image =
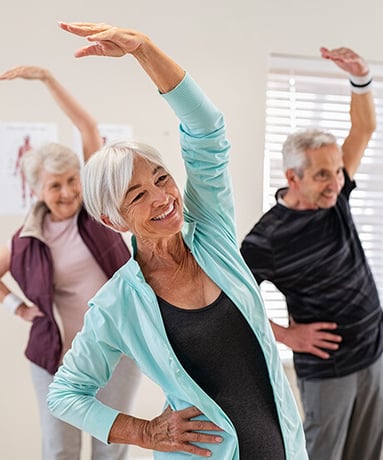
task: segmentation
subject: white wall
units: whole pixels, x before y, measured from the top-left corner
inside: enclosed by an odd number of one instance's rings
[[[356,0],[322,0],[318,2],[303,0],[195,0],[189,3],[172,0],[119,0],[84,2],[73,0],[58,2],[43,0],[14,0],[3,5],[0,19],[1,71],[16,65],[27,64],[41,65],[50,68],[57,76],[102,123],[132,123],[137,137],[159,148],[179,181],[183,183],[183,169],[178,156],[177,123],[171,111],[156,93],[148,79],[132,59],[90,58],[75,60],[72,52],[84,42],[58,29],[57,20],[105,22],[144,31],[188,70],[224,112],[233,149],[231,165],[236,196],[239,240],[261,214],[262,163],[267,57],[270,52],[317,56],[319,46],[337,47],[343,45],[352,47],[371,60],[383,60],[381,22],[383,7],[380,0],[367,0],[362,3]],[[26,361],[23,354],[28,332],[27,325],[0,310],[0,358],[2,365],[0,401],[0,457],[8,460],[39,459],[39,424]],[[61,142],[71,145],[72,140],[71,126],[53,103],[40,82],[0,82],[0,121],[51,121],[59,124]],[[157,413],[162,403],[161,394],[146,381],[136,407],[138,411]],[[22,216],[0,216],[0,244],[6,240],[22,221]]]

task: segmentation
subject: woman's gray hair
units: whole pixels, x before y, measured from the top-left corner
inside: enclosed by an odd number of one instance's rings
[[[83,198],[85,206],[89,214],[97,221],[105,224],[102,220],[102,216],[108,217],[111,223],[116,226],[125,226],[125,220],[121,213],[121,208],[132,177],[134,159],[137,155],[167,170],[158,151],[151,146],[132,140],[113,143],[105,146],[91,157],[86,164],[83,170]]]
[[[39,193],[43,184],[41,182],[41,173],[44,171],[54,174],[61,174],[66,172],[71,169],[78,169],[80,172],[80,161],[78,156],[70,149],[58,143],[48,143],[39,148],[28,150],[23,156],[21,162],[22,170],[29,186],[34,192]]]
[[[331,133],[315,128],[308,129],[296,132],[289,135],[283,145],[282,150],[284,171],[291,169],[295,170],[298,175],[302,175],[305,168],[309,166],[306,154],[307,150],[316,149],[329,145],[337,144],[336,137]]]

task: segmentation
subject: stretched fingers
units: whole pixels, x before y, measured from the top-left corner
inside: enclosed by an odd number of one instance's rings
[[[333,344],[337,344],[341,342],[342,340],[342,336],[334,333],[326,332],[320,332],[319,334],[318,332],[318,337],[321,341],[328,342]]]
[[[368,73],[369,69],[367,64],[365,60],[359,55],[351,49],[344,47],[337,48],[330,50],[324,47],[321,47],[320,50],[323,58],[331,60],[342,69],[348,72],[353,75],[363,75]]]
[[[314,345],[323,348],[331,350],[336,350],[339,348],[339,344],[342,340],[342,336],[334,332],[329,331],[336,330],[337,326],[336,323],[318,322],[320,323],[313,323],[314,329],[314,334],[313,338],[314,342]]]
[[[212,422],[207,420],[195,420],[195,418],[203,414],[196,406],[191,406],[187,408],[179,411],[172,412],[172,414],[175,418],[180,420],[180,427],[181,431],[187,432],[194,431],[222,431],[222,429],[218,426]],[[208,435],[210,439],[212,435]]]
[[[217,434],[207,433],[207,431],[222,431],[221,428],[212,422],[205,420],[196,420],[194,419],[203,413],[198,408],[191,406],[191,407],[172,413],[175,417],[180,418],[180,422],[172,426],[169,426],[168,434],[170,441],[181,446],[180,450],[202,456],[211,456],[211,450],[202,447],[198,444],[214,444],[223,442],[223,438]]]
[[[102,32],[111,28],[113,26],[103,23],[99,23],[77,22],[68,23],[62,22],[57,23],[61,29],[79,36],[85,37]]]
[[[105,56],[104,48],[100,43],[96,43],[96,44],[79,48],[75,51],[74,56],[78,58],[88,56],[94,55],[97,56]]]
[[[12,68],[0,75],[0,79],[5,79],[10,80],[18,78],[31,79],[44,79],[47,75],[46,69],[40,67],[34,66],[18,66],[13,68]]]
[[[95,42],[93,44],[79,48],[75,53],[75,57],[81,57],[94,55],[99,56],[120,57],[126,54],[135,52],[142,44],[145,41],[146,37],[139,33],[132,30],[122,29],[102,23],[98,24],[88,23],[61,23],[58,25],[64,30],[79,36],[85,37],[90,42]]]
[[[9,80],[14,79],[20,77],[24,77],[27,69],[29,68],[25,66],[18,66],[10,69],[6,71],[0,75],[0,79],[5,79]]]
[[[12,69],[0,74],[0,80],[10,80],[14,79],[18,76],[14,70]]]

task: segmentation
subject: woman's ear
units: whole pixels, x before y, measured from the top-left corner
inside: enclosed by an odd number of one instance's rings
[[[129,230],[127,226],[122,226],[113,224],[107,215],[101,214],[100,218],[104,225],[111,228],[116,231],[121,232],[126,232]]]
[[[31,197],[32,197],[38,200],[42,200],[42,190],[38,191],[35,189],[31,189]]]

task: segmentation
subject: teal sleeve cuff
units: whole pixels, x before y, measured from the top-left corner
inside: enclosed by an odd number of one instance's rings
[[[185,131],[203,135],[214,131],[222,125],[222,115],[220,112],[204,93],[199,86],[187,72],[182,81],[171,91],[162,95],[172,108],[179,119]]]
[[[87,431],[89,431],[93,436],[106,444],[108,443],[109,434],[112,426],[120,411],[114,409],[106,406],[101,403],[94,406],[88,415],[84,425],[87,427]]]

